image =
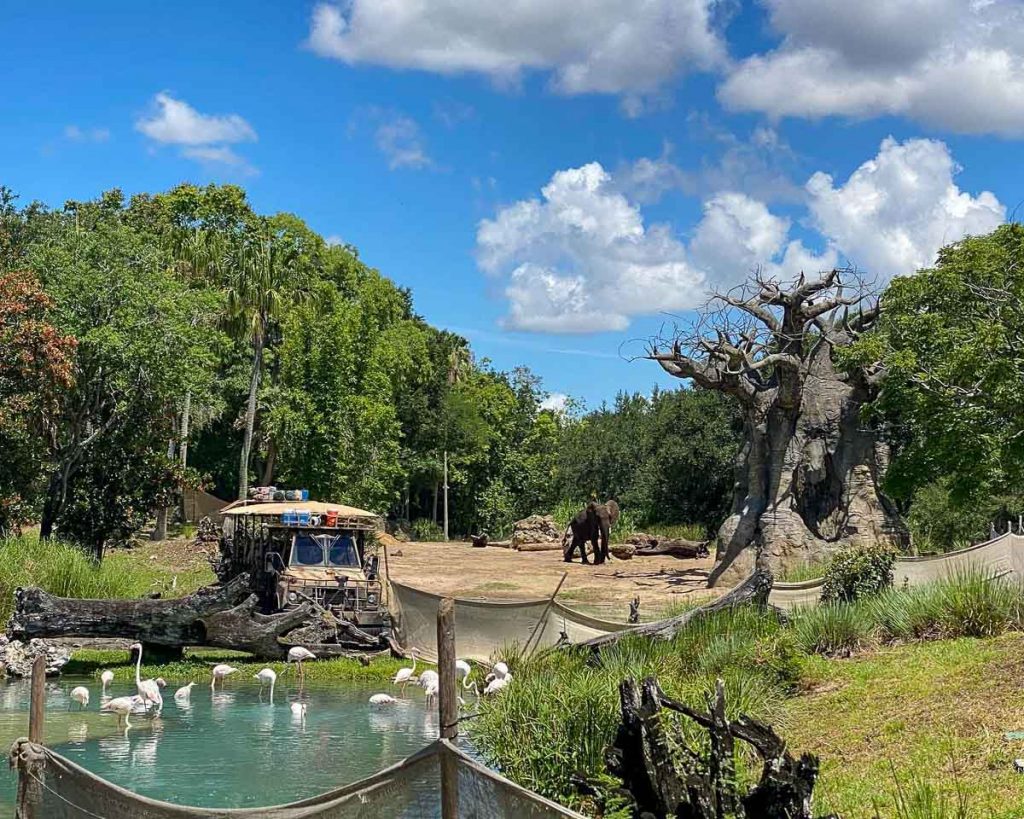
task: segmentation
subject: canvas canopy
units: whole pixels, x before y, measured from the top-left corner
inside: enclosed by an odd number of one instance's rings
[[[279,516],[286,511],[307,511],[312,515],[325,515],[329,509],[338,511],[340,517],[345,517],[349,518],[360,517],[375,519],[380,518],[375,513],[361,509],[341,504],[328,503],[317,501],[290,501],[276,502],[254,503],[236,506],[222,511],[225,516]]]

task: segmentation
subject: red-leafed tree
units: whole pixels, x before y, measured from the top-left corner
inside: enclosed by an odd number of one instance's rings
[[[861,408],[876,395],[881,373],[862,369],[845,370],[837,365],[835,353],[873,325],[878,315],[877,301],[853,270],[834,270],[808,281],[803,276],[789,285],[757,273],[735,291],[714,295],[696,323],[652,344],[648,355],[674,376],[691,380],[700,387],[729,394],[738,401],[744,415],[745,441],[738,460],[732,511],[717,535],[717,563],[708,582],[712,586],[730,568],[732,580],[751,569],[756,555],[769,569],[824,556],[845,545],[901,541],[905,531],[894,507],[879,489],[888,460],[888,451],[873,428],[862,419]]]
[[[72,385],[76,340],[62,333],[48,321],[47,313],[53,304],[33,274],[26,271],[0,272],[0,453],[0,532],[12,530],[35,515],[34,503],[44,482],[48,446],[55,433],[54,427],[59,393]]]

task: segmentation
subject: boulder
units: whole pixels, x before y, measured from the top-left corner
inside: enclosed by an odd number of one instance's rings
[[[622,560],[628,560],[632,558],[636,552],[636,546],[629,543],[625,543],[623,544],[610,544],[609,549],[610,553],[616,558]]]
[[[511,540],[513,549],[525,544],[548,543],[552,542],[560,543],[563,535],[563,530],[559,528],[552,516],[548,515],[533,515],[514,523]]]
[[[46,676],[58,676],[62,668],[72,659],[70,650],[37,638],[31,640],[26,644],[19,640],[9,640],[4,635],[0,639],[0,661],[7,676],[14,677],[31,677],[33,663],[38,655],[42,654],[46,656]]]

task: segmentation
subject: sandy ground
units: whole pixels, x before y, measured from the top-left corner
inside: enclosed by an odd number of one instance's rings
[[[437,543],[392,543],[388,548],[388,561],[392,579],[436,593],[459,597],[510,600],[536,599],[550,596],[564,572],[569,572],[558,597],[561,602],[576,609],[612,620],[625,620],[628,614],[628,603],[638,594],[641,599],[641,620],[655,619],[671,606],[700,602],[719,593],[705,588],[706,577],[713,563],[712,559],[686,560],[665,556],[615,560],[600,566],[564,563],[560,551],[520,552],[498,547],[474,548],[467,542]]]

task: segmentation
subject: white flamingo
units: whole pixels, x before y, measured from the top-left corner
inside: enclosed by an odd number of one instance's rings
[[[143,705],[143,701],[141,697],[137,695],[114,698],[101,705],[100,712],[113,713],[118,716],[118,725],[124,722],[126,729],[131,727],[128,717],[138,705]]]
[[[512,682],[512,674],[507,672],[504,676],[495,678],[488,683],[484,690],[484,695],[489,695],[496,694]]]
[[[437,696],[439,688],[439,680],[436,675],[432,676],[427,676],[424,682],[421,683],[425,691],[426,700],[429,703]]]
[[[429,686],[433,684],[436,688],[439,684],[439,676],[437,672],[431,669],[427,669],[420,673],[418,684],[425,689]]]
[[[302,663],[307,660],[316,660],[316,654],[301,646],[295,646],[288,650],[288,662],[295,662],[299,670],[300,682],[304,681],[304,671]]]
[[[137,659],[135,675],[138,694],[142,699],[148,711],[150,703],[157,705],[157,713],[161,713],[163,701],[159,683],[156,679],[141,680],[141,674],[142,644],[137,642],[130,645],[130,650],[137,650]]]
[[[492,667],[492,673],[488,675],[487,680],[490,681],[490,680],[503,678],[509,674],[509,669],[506,663],[500,661]]]
[[[466,660],[457,659],[455,662],[456,676],[464,681],[468,678],[472,670],[471,666]]]
[[[404,693],[405,686],[411,681],[416,669],[417,659],[417,650],[413,649],[410,653],[414,664],[410,667],[404,667],[398,670],[392,680],[392,684],[397,685],[401,685]]]
[[[268,683],[270,687],[270,701],[273,702],[273,698],[274,688],[277,676],[273,669],[269,668],[264,668],[253,677],[260,681],[260,698],[262,698],[262,691]]]
[[[226,664],[218,664],[212,668],[211,690],[215,690],[216,683],[220,680],[223,689],[223,679],[227,676],[238,671],[238,669]]]
[[[102,690],[101,691],[101,698],[107,696],[107,689],[114,679],[114,673],[110,670],[104,670],[101,675]]]
[[[88,689],[82,686],[79,686],[72,689],[70,696],[71,700],[78,703],[80,706],[80,710],[84,709],[88,706],[90,697]]]
[[[307,711],[307,703],[293,702],[290,705],[293,721],[299,722],[304,725]]]
[[[174,698],[177,703],[185,703],[190,701],[191,689],[196,683],[193,681],[175,691]]]
[[[378,693],[373,695],[369,698],[369,702],[371,705],[380,706],[395,704],[398,700],[387,693]]]

